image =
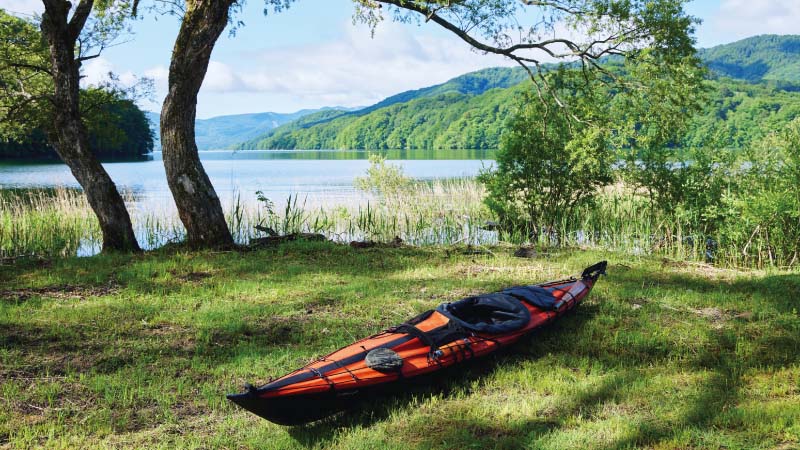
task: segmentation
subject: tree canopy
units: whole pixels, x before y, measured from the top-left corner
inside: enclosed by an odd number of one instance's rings
[[[57,158],[47,135],[52,132],[53,103],[52,99],[53,81],[49,64],[49,50],[40,32],[33,22],[0,11],[0,120],[0,157],[27,158]],[[81,90],[81,117],[89,132],[90,148],[96,156],[106,158],[134,158],[150,152],[153,147],[152,131],[145,115],[127,95],[125,91],[112,84]]]

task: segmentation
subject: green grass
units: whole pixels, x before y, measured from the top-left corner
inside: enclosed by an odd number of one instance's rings
[[[194,253],[173,249],[133,256],[117,255],[51,260],[18,260],[14,265],[0,266],[0,447],[261,448],[401,449],[432,448],[795,448],[800,446],[800,318],[797,311],[800,277],[797,273],[723,270],[701,265],[596,252],[567,251],[532,260],[510,257],[512,248],[499,247],[484,255],[467,255],[452,248],[357,249],[325,243],[296,243],[258,252]],[[358,338],[397,323],[439,303],[517,283],[539,282],[572,274],[600,259],[610,259],[609,272],[578,310],[502,354],[482,360],[463,373],[429,388],[376,402],[365,408],[304,427],[280,427],[245,412],[226,401],[223,394],[238,391],[245,381],[261,383]]]

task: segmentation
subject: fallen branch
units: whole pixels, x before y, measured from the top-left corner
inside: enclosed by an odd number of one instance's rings
[[[309,241],[327,241],[327,239],[324,235],[315,233],[293,233],[288,235],[278,236],[271,236],[260,238],[255,238],[251,240],[249,246],[250,248],[261,247],[267,247],[276,246],[288,242],[300,240]]]
[[[373,248],[377,247],[382,248],[397,248],[403,246],[403,240],[396,236],[394,239],[387,243],[383,243],[377,242],[371,240],[365,241],[351,241],[349,245],[353,248]]]

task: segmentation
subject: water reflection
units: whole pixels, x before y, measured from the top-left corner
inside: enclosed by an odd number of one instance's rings
[[[374,150],[370,151],[356,150],[281,150],[207,151],[201,152],[201,160],[228,160],[232,159],[239,160],[366,160],[372,154],[378,154],[389,160],[492,160],[496,152],[492,150],[466,149],[444,150],[434,150],[406,149],[404,150]],[[152,155],[154,159],[162,159],[162,152],[154,152]]]

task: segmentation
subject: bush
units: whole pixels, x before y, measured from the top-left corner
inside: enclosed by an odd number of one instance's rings
[[[603,131],[599,128],[575,121],[568,112],[558,107],[552,99],[542,99],[529,92],[520,99],[512,116],[508,121],[496,157],[497,168],[482,173],[479,178],[488,189],[487,206],[498,216],[502,230],[514,233],[523,232],[535,240],[544,232],[549,236],[557,238],[554,233],[555,225],[568,215],[570,209],[591,201],[598,191],[598,187],[608,184],[611,178],[607,141]]]
[[[727,240],[737,242],[743,259],[749,263],[774,265],[778,264],[791,265],[797,262],[800,242],[800,118],[797,118],[784,129],[769,136],[745,155],[737,191],[723,198],[726,215],[720,234]]]
[[[369,157],[370,166],[365,177],[357,177],[354,182],[356,188],[365,192],[371,192],[383,197],[385,199],[391,199],[396,197],[411,185],[411,179],[404,175],[402,167],[393,164],[387,163],[385,157],[377,154],[371,154]]]

